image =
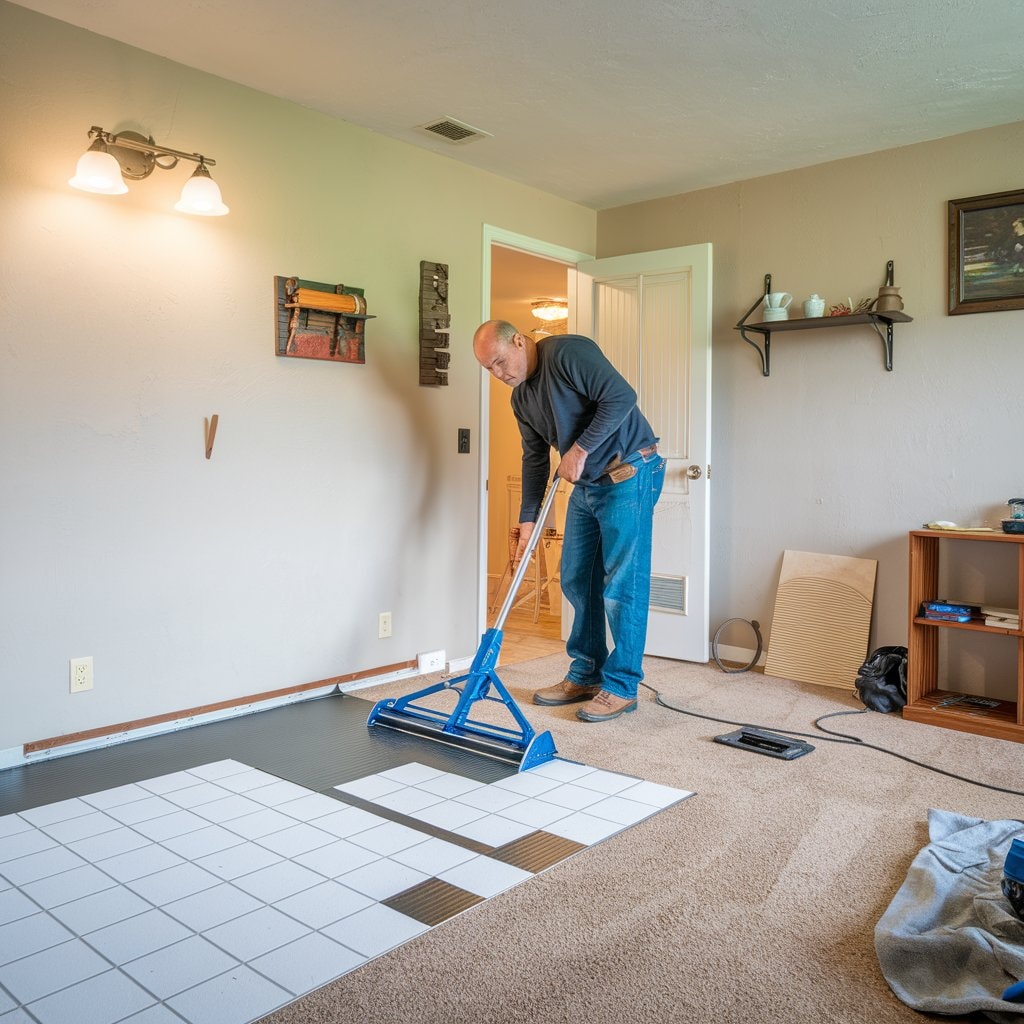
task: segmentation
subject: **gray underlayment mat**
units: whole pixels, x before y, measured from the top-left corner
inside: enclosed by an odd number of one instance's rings
[[[561,759],[488,783],[414,761],[343,782],[318,792],[229,758],[0,816],[0,1024],[247,1024],[578,852],[690,796],[689,792]]]
[[[905,881],[876,927],[875,942],[881,970],[894,993],[906,1004],[921,1011],[958,1016],[979,1011],[996,1021],[1020,1021],[1024,1013],[1024,1004],[1004,1001],[999,997],[1006,988],[1024,978],[1024,922],[1015,917],[1000,888],[1005,858],[1013,838],[1024,838],[1024,822],[1013,820],[986,821],[932,808],[928,818],[930,842],[914,859]]]

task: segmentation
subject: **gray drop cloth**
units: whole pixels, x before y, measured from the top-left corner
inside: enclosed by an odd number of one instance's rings
[[[1005,1002],[999,997],[1007,987],[1024,978],[1024,922],[1015,917],[1000,888],[1004,862],[1013,837],[1024,838],[1024,822],[1013,820],[986,821],[932,808],[928,819],[930,843],[914,858],[905,881],[876,926],[875,943],[881,969],[893,992],[905,1003],[918,1010],[955,1016],[980,1011],[995,1021],[1018,1022],[1024,1019],[1024,1003]]]

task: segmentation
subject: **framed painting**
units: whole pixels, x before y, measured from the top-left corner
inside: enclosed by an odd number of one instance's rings
[[[949,315],[1017,309],[1024,309],[1024,190],[951,200],[948,205]]]

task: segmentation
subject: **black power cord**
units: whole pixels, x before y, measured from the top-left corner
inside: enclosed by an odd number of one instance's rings
[[[814,724],[820,733],[807,733],[728,720],[682,708],[666,702],[655,688],[642,681],[640,685],[655,693],[655,702],[668,710],[713,722],[745,728],[750,728],[847,745],[855,745],[868,749],[872,749],[941,775],[994,791],[1024,797],[1024,792],[979,781],[933,766],[887,748],[867,742],[858,737],[827,729],[819,723],[833,717],[864,714],[868,712],[868,708],[828,713],[815,719]],[[822,732],[829,735],[822,736]]]

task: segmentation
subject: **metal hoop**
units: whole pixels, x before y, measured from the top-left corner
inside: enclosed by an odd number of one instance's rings
[[[714,635],[711,646],[711,651],[713,659],[722,672],[729,674],[741,673],[747,671],[756,664],[762,652],[763,641],[758,621],[734,617],[726,620],[719,626]],[[726,626],[736,622],[743,622],[749,625],[753,629],[756,639],[756,650],[752,659],[749,663],[742,667],[730,668],[726,667],[719,658],[718,651],[719,637]]]

